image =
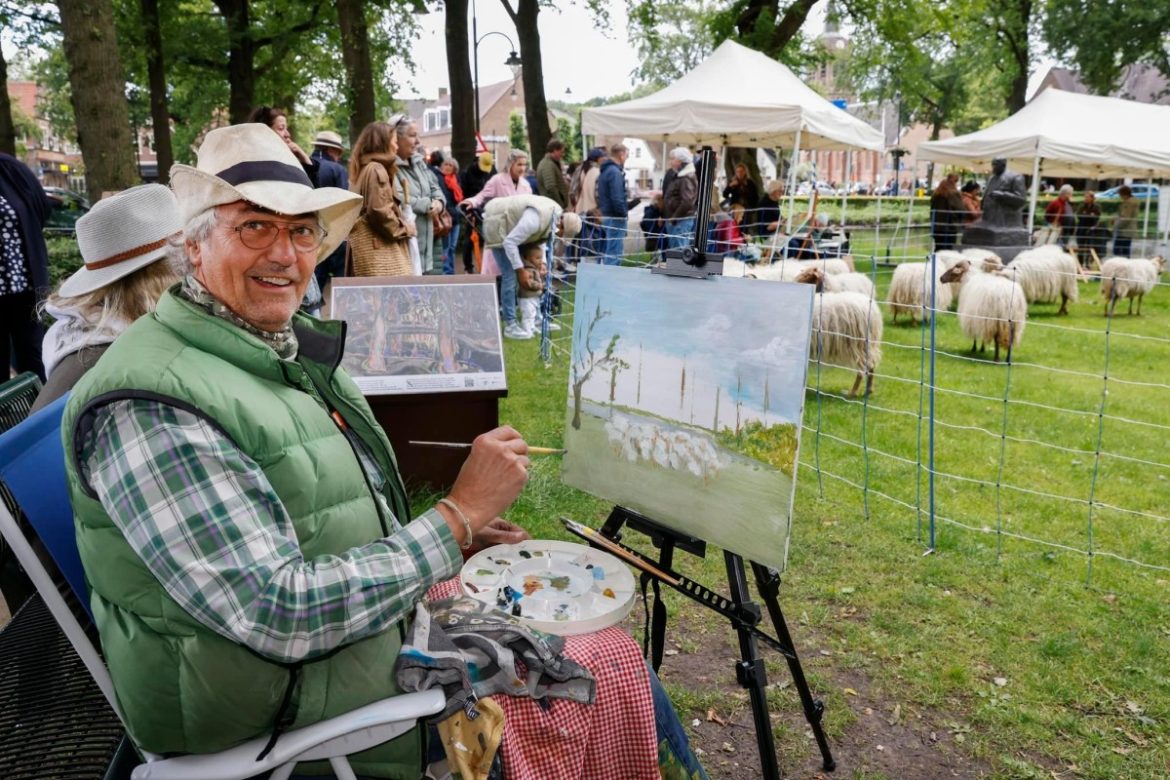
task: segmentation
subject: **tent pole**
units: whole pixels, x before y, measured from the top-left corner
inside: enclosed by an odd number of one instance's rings
[[[1153,182],[1153,171],[1151,170],[1147,179],[1147,194],[1145,206],[1145,213],[1143,222],[1142,239],[1145,242],[1148,231],[1152,198],[1150,196],[1149,188]]]
[[[802,128],[799,126],[795,137],[790,168],[789,183],[789,206],[785,232],[789,236],[791,236],[792,230],[793,213],[795,208],[794,204],[796,184],[796,169],[800,148],[801,134]]]
[[[904,260],[910,256],[909,247],[910,236],[913,214],[916,187],[911,186],[907,197],[908,203],[906,230],[904,234],[904,246],[902,258]],[[916,179],[916,171],[911,174]]]
[[[845,178],[843,190],[840,222],[843,229],[846,224],[846,212],[849,192],[851,188],[852,166],[852,150],[846,150],[845,171]]]
[[[663,172],[663,178],[665,178],[665,173],[667,170],[668,161],[667,160],[668,136],[663,135],[662,161],[661,168]],[[663,198],[665,198],[665,192],[662,192]]]
[[[1028,233],[1030,238],[1033,232],[1034,220],[1038,198],[1039,184],[1039,178],[1041,158],[1038,154],[1034,159],[1031,188],[1027,227]],[[1031,239],[1029,238],[1029,244],[1031,244]]]

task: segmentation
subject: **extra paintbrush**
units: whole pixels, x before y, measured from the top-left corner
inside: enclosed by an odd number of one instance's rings
[[[663,570],[646,559],[642,554],[608,538],[596,530],[563,516],[561,521],[569,532],[583,539],[593,546],[611,553],[653,577],[727,618],[737,627],[748,631],[787,657],[794,658],[794,649],[758,628],[759,615],[748,612],[742,606],[680,574]]]
[[[473,445],[470,443],[427,441],[422,441],[412,440],[407,443],[412,445],[437,447],[446,448],[469,449]],[[565,454],[568,450],[554,448],[529,446],[527,451],[529,455],[558,455]]]

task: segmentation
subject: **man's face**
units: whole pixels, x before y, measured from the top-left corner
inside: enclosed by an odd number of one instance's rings
[[[994,159],[992,165],[992,170],[995,175],[1002,175],[1006,169],[1006,160],[1002,159]]]
[[[284,216],[271,214],[243,200],[217,207],[217,224],[204,242],[188,242],[188,251],[195,278],[235,314],[258,329],[274,332],[286,326],[299,306],[316,266],[317,250],[303,251],[295,247],[287,230],[280,230],[272,244],[265,249],[251,249],[244,245],[237,228],[252,223],[272,223],[285,227],[303,225],[318,228],[315,215]]]
[[[565,148],[563,147],[553,152],[550,152],[549,155],[554,161],[560,162],[564,156],[565,152]]]
[[[611,157],[619,166],[623,165],[626,160],[628,156],[628,151],[624,150],[619,152],[611,153]]]

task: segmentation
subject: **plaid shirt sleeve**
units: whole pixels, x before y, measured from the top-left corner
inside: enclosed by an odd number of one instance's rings
[[[304,559],[290,518],[258,464],[197,415],[159,402],[134,399],[116,402],[101,410],[80,455],[85,474],[110,517],[170,596],[203,625],[266,657],[285,663],[305,660],[386,629],[408,614],[432,585],[454,575],[461,564],[460,550],[445,520],[433,509],[386,537],[340,554]]]

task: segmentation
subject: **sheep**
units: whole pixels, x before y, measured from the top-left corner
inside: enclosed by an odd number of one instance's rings
[[[791,266],[808,267],[815,267],[830,273],[847,273],[855,271],[851,254],[841,257],[828,257],[812,260],[799,260],[792,258],[784,258],[779,252],[772,254],[765,252],[765,258],[770,258],[772,262],[756,264],[755,271],[772,268],[777,269]]]
[[[1100,271],[1101,284],[1100,291],[1108,304],[1104,313],[1107,318],[1112,316],[1117,298],[1129,298],[1129,314],[1133,315],[1133,299],[1137,297],[1138,305],[1137,315],[1141,316],[1141,304],[1145,294],[1151,291],[1158,282],[1159,276],[1165,266],[1166,260],[1160,256],[1152,258],[1126,258],[1113,256],[1103,262]]]
[[[972,353],[978,344],[981,351],[989,341],[995,344],[994,361],[999,363],[999,351],[1002,346],[1006,351],[1006,362],[1011,363],[1012,349],[1020,344],[1026,323],[1027,303],[1022,286],[999,273],[974,273],[972,261],[964,260],[943,274],[939,281],[947,282],[960,281],[962,286],[958,307],[958,318],[961,331],[973,339]]]
[[[1029,303],[1041,302],[1045,303],[1054,302],[1059,298],[1062,303],[1057,315],[1067,315],[1069,300],[1075,302],[1079,299],[1077,285],[1079,264],[1075,258],[1056,245],[1045,245],[1037,248],[1020,251],[1003,274],[1020,284]]]
[[[793,281],[798,283],[817,284],[818,278],[823,280],[823,287],[825,292],[856,292],[873,299],[875,292],[873,282],[867,275],[855,272],[842,274],[822,273],[819,269],[806,267],[802,269]]]
[[[855,397],[864,375],[866,380],[864,393],[867,397],[872,391],[875,371],[881,360],[881,343],[883,332],[883,322],[880,310],[872,297],[855,292],[824,292],[826,274],[813,268],[808,278],[817,290],[814,299],[810,348],[810,359],[830,365],[856,368],[858,372],[848,397]]]
[[[895,325],[899,314],[908,314],[913,324],[919,320],[928,321],[931,314],[929,304],[931,280],[929,263],[917,262],[900,263],[895,269],[888,293],[888,300]],[[953,296],[952,287],[944,284],[935,284],[935,309],[944,310],[950,305]],[[945,265],[940,261],[936,267],[941,272]]]

